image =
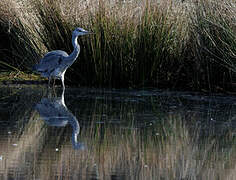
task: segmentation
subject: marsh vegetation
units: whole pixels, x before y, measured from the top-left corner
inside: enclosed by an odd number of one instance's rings
[[[79,39],[82,49],[77,62],[71,67],[66,76],[68,83],[85,86],[132,87],[140,87],[149,86],[163,88],[216,91],[232,90],[235,79],[235,57],[236,48],[235,31],[236,5],[234,1],[218,0],[191,0],[187,1],[159,0],[131,0],[127,1],[117,0],[105,1],[101,0],[97,1],[93,0],[82,1],[76,0],[39,0],[35,1],[27,0],[1,0],[0,5],[0,31],[1,35],[0,52],[0,63],[1,71],[12,70],[27,72],[31,73],[31,68],[34,63],[38,62],[45,52],[61,48],[69,53],[72,51],[71,34],[74,28],[78,26],[93,31],[96,35]]]

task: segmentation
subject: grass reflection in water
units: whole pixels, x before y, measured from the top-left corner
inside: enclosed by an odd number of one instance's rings
[[[156,113],[156,121],[148,126],[138,128],[132,125],[126,128],[123,127],[118,124],[106,123],[99,123],[103,117],[103,114],[91,113],[88,119],[89,123],[83,123],[79,116],[76,116],[80,124],[84,124],[81,129],[78,139],[79,142],[83,142],[87,147],[82,150],[77,150],[73,148],[71,141],[72,128],[70,126],[60,127],[49,127],[45,121],[39,119],[39,113],[29,107],[33,105],[41,99],[33,98],[34,100],[26,102],[24,107],[28,106],[23,113],[18,113],[18,121],[17,130],[10,132],[6,130],[1,133],[0,142],[0,177],[4,179],[93,179],[232,179],[236,176],[235,169],[235,157],[236,151],[234,143],[234,132],[229,128],[225,134],[218,136],[213,132],[207,136],[203,136],[200,125],[189,125],[188,121],[197,122],[197,116],[187,117],[181,113],[175,112],[168,114]],[[127,117],[127,121],[134,121],[135,113],[129,113],[129,115],[124,114],[120,117]],[[27,93],[16,103],[21,103],[29,95]],[[10,117],[16,118],[16,113]],[[76,115],[80,112],[72,112]],[[133,109],[129,112],[136,112]],[[25,123],[19,123],[21,121]]]

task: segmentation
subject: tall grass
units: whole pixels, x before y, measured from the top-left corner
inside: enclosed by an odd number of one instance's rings
[[[197,68],[198,72],[194,72],[195,74],[195,80],[206,84],[204,85],[209,87],[207,88],[211,90],[217,87],[215,86],[222,87],[227,83],[234,82],[235,80],[235,63],[236,58],[235,54],[236,46],[236,37],[235,30],[236,24],[232,20],[236,18],[235,13],[235,2],[229,1],[225,2],[219,1],[200,1],[196,3],[194,16],[192,17],[193,29],[190,31],[195,38],[193,44],[195,46],[193,49]]]
[[[28,21],[27,15],[28,15],[26,11],[20,7],[15,1],[7,1],[3,0],[5,1],[1,1],[0,14],[0,21],[1,37],[0,54],[1,56],[0,61],[0,65],[1,69],[21,70],[29,70],[32,64],[32,60],[39,58],[39,55],[41,52],[40,44],[35,39],[32,33],[32,29]]]
[[[46,51],[61,49],[70,53],[72,49],[71,40],[71,32],[77,25],[93,31],[96,34],[78,39],[82,49],[77,62],[67,71],[67,81],[74,82],[78,85],[123,87],[134,87],[151,86],[199,90],[204,89],[214,91],[229,87],[234,80],[235,64],[235,26],[234,22],[235,2],[216,0],[179,2],[170,0],[164,1],[145,0],[137,1],[120,1],[116,0],[108,1],[99,0],[77,1],[73,0],[61,1],[42,0],[34,1],[25,0],[20,2],[11,0],[13,5],[8,6],[2,0],[0,13],[7,11],[5,16],[1,16],[0,25],[5,27],[4,38],[14,37],[8,40],[10,44],[6,47],[7,51],[2,51],[2,57],[11,57],[1,60],[22,69],[26,69],[39,60]],[[10,15],[14,8],[16,22],[12,23]],[[7,28],[9,24],[17,29],[8,33]]]

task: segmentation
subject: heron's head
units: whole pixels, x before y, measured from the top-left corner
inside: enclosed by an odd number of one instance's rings
[[[90,32],[82,28],[79,27],[77,28],[73,31],[73,35],[78,36],[87,35],[88,34],[92,34],[92,32]]]

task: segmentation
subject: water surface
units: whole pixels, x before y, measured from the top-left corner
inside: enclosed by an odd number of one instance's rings
[[[171,92],[154,89],[131,90],[76,88],[67,88],[63,94],[62,89],[48,90],[43,86],[14,86],[12,87],[0,87],[0,179],[127,179],[236,179],[235,167],[236,149],[235,142],[236,128],[236,96],[225,96],[220,94],[208,95],[186,92]]]

